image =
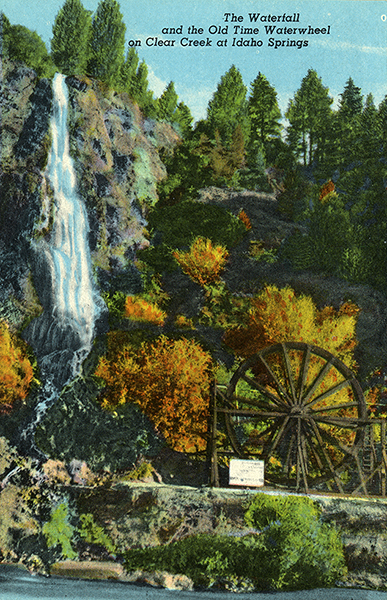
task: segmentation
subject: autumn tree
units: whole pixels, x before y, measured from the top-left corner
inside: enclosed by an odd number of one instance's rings
[[[90,43],[90,56],[88,67],[90,75],[102,81],[109,86],[112,87],[119,82],[124,62],[125,33],[126,29],[118,2],[115,0],[101,0],[92,21]]]
[[[29,391],[31,383],[33,379],[33,369],[22,342],[18,341],[16,337],[11,334],[9,328],[5,322],[0,322],[0,404],[10,405],[16,400],[21,400],[25,399]]]
[[[86,74],[89,55],[89,43],[91,23],[91,13],[84,8],[80,0],[67,0],[55,18],[53,29],[53,37],[51,41],[51,56],[57,68],[63,73],[68,75],[75,74]]]
[[[337,356],[350,368],[355,368],[354,350],[356,345],[356,335],[355,331],[358,309],[354,304],[346,303],[337,311],[329,307],[318,310],[311,297],[304,295],[297,296],[292,288],[288,287],[280,289],[273,285],[268,285],[262,292],[251,298],[247,315],[247,321],[244,325],[227,330],[224,341],[238,356],[249,357],[265,347],[281,342],[292,341],[309,343],[321,347]]]
[[[315,159],[320,160],[324,157],[325,147],[327,140],[327,128],[330,123],[332,114],[331,107],[333,99],[329,97],[329,92],[328,88],[324,87],[315,70],[309,69],[293,99],[291,99],[285,115],[289,121],[289,125],[287,135],[288,142],[296,155],[302,155],[303,159],[304,165],[310,165]]]
[[[195,341],[186,339],[171,340],[163,336],[152,342],[143,342],[139,348],[133,347],[120,332],[110,333],[108,353],[100,361],[95,374],[105,382],[105,391],[102,397],[102,406],[109,410],[128,402],[136,403],[152,421],[157,431],[161,433],[172,448],[179,451],[203,450],[206,446],[207,423],[212,366],[211,356]]]

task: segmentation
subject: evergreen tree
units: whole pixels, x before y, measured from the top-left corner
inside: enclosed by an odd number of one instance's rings
[[[193,117],[191,112],[188,106],[184,102],[180,102],[177,106],[174,115],[174,121],[179,127],[181,133],[184,137],[188,135],[192,131],[192,127]]]
[[[53,28],[53,37],[51,41],[51,56],[57,68],[63,73],[68,75],[75,74],[82,74],[86,73],[89,54],[89,42],[91,22],[91,13],[84,8],[80,0],[67,0],[56,16]]]
[[[353,80],[350,76],[345,85],[343,93],[340,96],[339,114],[342,119],[351,119],[356,116],[361,114],[363,105],[363,97],[361,93],[361,89],[354,84]]]
[[[8,57],[8,40],[9,30],[11,26],[10,21],[2,11],[0,11],[0,56],[3,57],[3,56]]]
[[[157,102],[157,115],[159,119],[169,121],[173,121],[173,116],[177,106],[178,96],[175,90],[174,83],[175,82],[171,81],[166,88],[160,97]]]
[[[2,56],[8,58],[13,61],[21,62],[36,71],[37,75],[41,77],[49,77],[53,75],[54,69],[52,60],[42,39],[37,33],[21,25],[11,25],[7,17],[2,12],[2,27],[3,31],[2,38]]]
[[[119,87],[124,61],[125,33],[126,29],[118,2],[115,0],[101,0],[99,4],[95,15],[93,19],[91,30],[90,51],[90,58],[88,66],[89,73],[94,77],[102,81],[112,88],[116,83]]]
[[[336,165],[336,168],[347,168],[349,164],[357,160],[358,144],[358,140],[361,126],[360,121],[363,105],[363,97],[361,93],[361,89],[354,84],[353,80],[350,76],[346,83],[343,91],[340,95],[339,107],[334,118],[334,127],[330,138],[334,140],[331,152],[331,163]]]
[[[255,145],[257,141],[264,146],[271,137],[279,137],[282,127],[280,123],[281,115],[277,100],[277,93],[262,73],[259,73],[251,85],[251,94],[248,100],[248,111],[250,119],[250,144]]]
[[[133,88],[136,77],[139,60],[139,57],[135,48],[131,47],[127,53],[126,59],[122,66],[120,77],[120,88],[131,96],[133,96]]]
[[[382,146],[382,154],[385,159],[387,158],[387,94],[379,106],[378,111],[378,117],[380,125],[380,131]]]
[[[311,164],[314,159],[321,160],[324,156],[327,139],[327,130],[331,120],[332,114],[330,106],[334,100],[328,96],[330,90],[322,85],[321,79],[314,70],[309,69],[307,74],[303,79],[300,88],[290,102],[285,116],[289,121],[290,125],[288,129],[288,141],[292,149],[297,155],[302,154],[304,165]]]
[[[153,92],[149,90],[148,73],[148,67],[144,60],[140,64],[130,87],[130,94],[132,98],[144,112],[147,116],[154,117],[156,116],[156,112],[155,101],[153,97]]]
[[[208,134],[211,139],[215,139],[215,133],[218,129],[220,136],[222,145],[226,147],[230,145],[234,131],[239,124],[245,141],[247,143],[249,132],[249,124],[246,95],[247,89],[243,82],[241,72],[233,65],[222,77],[217,89],[208,105],[206,126]]]

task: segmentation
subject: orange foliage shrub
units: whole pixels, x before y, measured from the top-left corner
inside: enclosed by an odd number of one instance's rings
[[[157,325],[163,325],[167,314],[161,310],[156,304],[153,304],[140,297],[132,296],[127,296],[125,305],[124,316],[135,321],[148,322]]]
[[[202,286],[207,285],[217,280],[227,261],[228,256],[228,252],[226,248],[222,246],[213,246],[211,239],[198,237],[193,242],[189,251],[187,252],[177,250],[172,254],[180,265],[184,273],[185,273]]]
[[[251,221],[250,220],[247,214],[244,210],[241,210],[238,215],[238,217],[244,224],[246,228],[246,230],[250,230],[252,227]]]
[[[329,181],[322,185],[320,189],[319,201],[323,201],[325,197],[326,196],[335,191],[335,186],[332,180],[329,180]]]
[[[248,357],[265,347],[279,342],[292,341],[309,343],[321,347],[339,357],[348,367],[353,368],[355,364],[353,353],[356,343],[355,336],[356,316],[359,310],[353,303],[344,303],[338,312],[329,306],[319,311],[309,296],[297,296],[292,288],[288,287],[280,289],[273,285],[267,287],[257,296],[251,299],[247,320],[247,326],[231,329],[226,332],[224,339],[225,343],[237,354],[243,357]]]
[[[6,405],[11,404],[18,399],[23,399],[27,396],[33,376],[33,369],[29,359],[26,355],[22,344],[17,342],[15,338],[12,336],[6,323],[0,321],[0,404]]]
[[[135,349],[127,343],[123,345],[121,335],[112,333],[109,340],[109,349],[107,355],[101,359],[95,374],[103,379],[107,387],[102,403],[105,408],[111,409],[127,402],[136,403],[152,421],[157,431],[161,433],[172,448],[179,451],[205,450],[212,366],[211,356],[195,341],[186,339],[172,340],[162,336],[155,341],[142,343],[139,349]]]

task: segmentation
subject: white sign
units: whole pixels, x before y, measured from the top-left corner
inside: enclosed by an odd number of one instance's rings
[[[229,476],[229,484],[231,485],[260,487],[264,485],[264,461],[260,460],[254,460],[230,459]]]

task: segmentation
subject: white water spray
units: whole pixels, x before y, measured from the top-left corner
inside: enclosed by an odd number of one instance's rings
[[[76,175],[69,149],[69,136],[67,124],[68,110],[68,92],[64,75],[56,73],[53,82],[53,111],[50,125],[52,140],[46,175],[54,192],[54,207],[53,224],[49,235],[37,242],[35,247],[39,272],[34,275],[42,280],[38,285],[40,298],[44,309],[43,314],[32,322],[26,336],[36,352],[44,381],[33,420],[23,433],[23,437],[34,445],[33,436],[37,426],[49,408],[55,403],[63,386],[79,374],[82,362],[91,349],[96,321],[101,312],[102,302],[94,288],[88,239],[88,224],[86,210],[77,192]]]

